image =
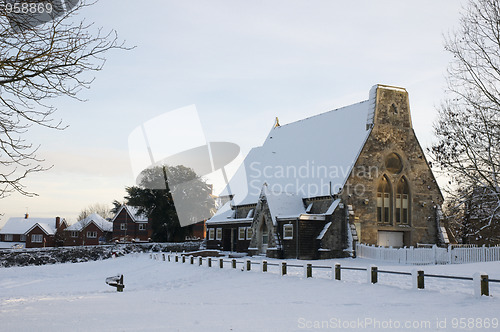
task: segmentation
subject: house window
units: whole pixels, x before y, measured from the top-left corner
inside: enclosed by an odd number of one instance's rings
[[[43,235],[41,234],[32,234],[31,238],[31,242],[34,243],[42,243],[43,241]]]
[[[216,231],[216,240],[222,240],[222,228],[217,228]]]
[[[97,232],[95,231],[88,231],[87,234],[87,238],[97,238]]]
[[[390,223],[390,213],[391,191],[389,180],[384,176],[383,176],[378,186],[377,193],[377,221],[380,223]]]
[[[252,227],[247,227],[246,232],[246,238],[247,240],[251,240],[251,239],[253,235],[253,231]]]
[[[409,224],[409,187],[407,182],[404,177],[399,182],[397,187],[396,200],[396,223]]]
[[[141,224],[143,223],[139,224],[139,230],[143,231],[146,230],[146,224]]]
[[[245,240],[246,238],[246,227],[239,227],[238,240]]]
[[[121,223],[120,226],[120,230],[127,230],[127,224],[125,223]]]
[[[80,232],[76,231],[71,231],[71,236],[72,238],[76,238],[80,235],[78,233]]]
[[[13,241],[13,235],[11,234],[5,234],[4,237],[4,241]]]
[[[283,239],[293,239],[293,224],[286,224],[284,225],[283,226]]]
[[[209,228],[208,231],[208,239],[210,240],[214,240],[214,236],[215,232],[214,233],[214,228]]]
[[[21,242],[25,242],[26,240],[26,235],[22,234],[20,236],[20,240]]]

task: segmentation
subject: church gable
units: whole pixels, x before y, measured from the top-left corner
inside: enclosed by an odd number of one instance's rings
[[[427,162],[422,149],[411,126],[407,92],[403,89],[380,86],[376,90],[377,99],[371,132],[356,162],[342,194],[344,200],[355,206],[355,216],[351,222],[355,224],[358,235],[363,243],[384,245],[383,237],[398,237],[402,241],[401,245],[416,245],[416,243],[437,243],[437,234],[435,221],[436,207],[443,202],[443,197]]]

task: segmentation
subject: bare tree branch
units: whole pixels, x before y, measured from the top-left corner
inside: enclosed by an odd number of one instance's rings
[[[95,4],[87,1],[66,0],[65,10],[58,8],[56,13],[45,21],[41,19],[35,14],[13,15],[4,8],[0,8],[0,199],[14,192],[29,196],[37,195],[24,189],[21,181],[31,174],[46,170],[36,153],[39,146],[22,139],[32,125],[36,125],[59,130],[66,129],[61,120],[54,120],[53,116],[56,109],[51,103],[51,99],[66,95],[79,101],[78,94],[82,89],[89,88],[94,79],[89,73],[102,70],[106,60],[105,54],[114,49],[129,49],[118,38],[116,31],[105,32],[79,16],[83,8]]]

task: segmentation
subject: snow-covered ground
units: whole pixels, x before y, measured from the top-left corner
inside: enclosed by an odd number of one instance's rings
[[[169,262],[150,258],[150,254],[130,254],[123,257],[93,262],[5,268],[0,269],[0,331],[293,331],[316,330],[359,331],[500,331],[500,284],[490,284],[490,297],[474,298],[472,281],[463,281],[426,278],[426,290],[413,290],[410,276],[379,274],[379,284],[367,284],[366,271],[342,271],[342,281],[333,281],[329,270],[314,269],[312,279],[305,279],[301,268],[289,268],[289,275],[279,276],[277,266],[269,266],[269,273],[261,273],[258,265],[252,265],[252,271],[242,271],[240,263],[238,269],[211,267]],[[479,271],[487,272],[490,278],[500,279],[500,262],[440,266],[419,266],[427,273],[467,276]],[[413,266],[397,266],[361,259],[336,260],[346,266],[367,266],[374,263],[384,270],[411,271]],[[121,294],[105,283],[105,278],[118,273],[124,274],[125,291]],[[334,261],[314,261],[313,265],[332,265]]]

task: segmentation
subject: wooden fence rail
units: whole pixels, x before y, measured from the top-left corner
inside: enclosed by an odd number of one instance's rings
[[[278,263],[271,263],[266,260],[260,261],[251,261],[249,258],[244,261],[239,261],[235,259],[229,260],[225,260],[219,257],[219,268],[224,269],[224,263],[230,263],[232,269],[237,269],[237,264],[241,264],[242,270],[251,271],[251,265],[262,265],[261,271],[264,273],[268,272],[268,266],[277,266],[280,270],[280,275],[284,276],[287,275],[288,268],[303,268],[305,278],[313,278],[313,269],[328,269],[332,271],[331,276],[332,280],[341,280],[341,270],[354,271],[365,271],[367,274],[367,279],[368,283],[374,284],[378,283],[379,278],[379,274],[391,274],[396,275],[411,276],[414,288],[425,289],[425,278],[436,278],[460,280],[473,281],[474,293],[476,297],[485,296],[489,296],[489,283],[496,283],[500,284],[500,279],[490,279],[486,273],[476,273],[473,277],[453,276],[430,274],[426,274],[421,270],[413,270],[412,272],[383,270],[379,270],[377,266],[371,265],[365,268],[361,267],[356,267],[342,266],[338,262],[332,266],[314,265],[310,263],[306,263],[302,265],[296,264],[289,264],[285,261]],[[173,253],[169,253],[166,257],[168,262],[179,262],[186,263],[185,255],[181,255],[182,259],[179,261],[179,254]],[[207,268],[212,268],[212,258],[198,256],[198,266],[202,266],[205,260]],[[150,254],[150,259],[160,260],[159,254]],[[194,265],[195,256],[188,256],[190,264]],[[165,254],[162,254],[163,260],[165,262]]]

